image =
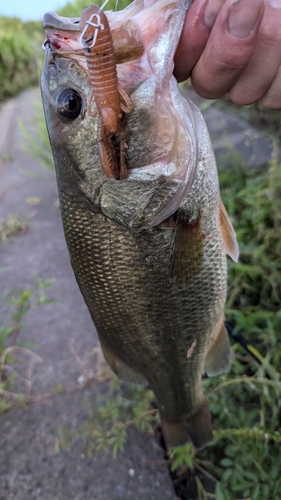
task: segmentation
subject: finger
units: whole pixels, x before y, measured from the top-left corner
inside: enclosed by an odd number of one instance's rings
[[[260,100],[261,104],[266,108],[273,109],[280,109],[281,107],[281,68],[280,66],[273,82],[268,90]]]
[[[281,53],[280,49],[281,43],[281,0],[271,0],[271,4],[266,2],[264,14],[260,27],[256,45],[254,52],[248,64],[240,78],[234,85],[229,93],[230,98],[237,104],[243,105],[252,103],[258,100],[267,93],[267,97],[264,97],[263,102],[267,102],[268,98],[270,101],[276,93],[280,82],[280,77],[277,78],[271,91],[266,93],[275,78],[281,63]],[[276,105],[279,107],[280,99],[279,94]],[[279,93],[280,95],[281,89],[279,86]]]
[[[174,73],[178,81],[184,81],[189,77],[193,68],[199,59],[204,49],[210,34],[212,27],[219,12],[225,0],[195,0],[188,11],[180,41],[175,56],[175,69]]]
[[[192,81],[195,91],[203,97],[212,99],[220,97],[227,93],[242,72],[246,66],[253,52],[264,10],[264,5],[263,0],[227,0],[218,15],[208,41],[201,57],[195,67],[192,73]]]

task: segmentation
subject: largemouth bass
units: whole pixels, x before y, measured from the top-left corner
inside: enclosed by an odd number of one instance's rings
[[[157,398],[165,437],[169,446],[182,445],[190,439],[199,449],[212,439],[211,417],[201,386],[201,374],[215,375],[227,370],[230,360],[230,346],[224,323],[224,307],[226,296],[226,252],[237,261],[238,249],[234,231],[221,201],[215,160],[205,122],[199,110],[181,94],[173,74],[173,59],[189,4],[188,0],[136,0],[123,11],[106,13],[112,33],[119,83],[131,98],[132,110],[125,118],[127,179],[119,180],[105,176],[99,157],[98,130],[99,113],[95,111],[89,72],[84,51],[79,42],[80,34],[79,19],[67,19],[48,12],[42,21],[47,33],[46,55],[41,82],[46,121],[54,157],[64,231],[76,279],[97,329],[105,358],[115,373],[122,379],[137,383],[147,382]],[[129,45],[122,46],[122,37],[113,35],[121,30],[126,31],[129,44],[131,33],[136,32],[132,45],[138,48],[130,55]]]

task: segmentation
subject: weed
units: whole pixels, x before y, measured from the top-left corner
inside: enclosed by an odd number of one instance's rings
[[[55,172],[53,157],[50,145],[45,122],[42,105],[42,101],[35,101],[34,105],[35,109],[36,132],[32,134],[27,130],[23,122],[24,121],[19,121],[19,125],[22,135],[25,140],[23,147],[23,150],[28,154],[34,158],[45,168],[51,172]],[[21,169],[21,172],[26,175],[34,177],[34,174],[27,170]]]
[[[8,325],[0,324],[0,413],[8,410],[14,403],[23,404],[26,396],[30,395],[32,380],[32,374],[33,368],[36,363],[41,362],[41,358],[31,350],[36,346],[32,343],[22,340],[17,346],[16,344],[20,332],[24,330],[26,326],[23,321],[29,311],[35,307],[53,302],[53,301],[47,298],[45,290],[51,288],[52,279],[45,280],[43,281],[40,277],[36,276],[36,287],[23,290],[13,290],[7,293],[3,298],[10,313],[10,320]],[[16,371],[13,365],[22,354],[28,357],[28,376],[24,381],[26,389],[26,395],[13,391],[15,379],[22,378]]]
[[[10,163],[13,159],[13,158],[10,153],[2,153],[0,156],[3,162],[8,163]]]
[[[16,236],[17,235],[22,234],[26,231],[29,224],[28,221],[15,214],[11,214],[6,217],[6,219],[0,219],[0,240],[5,243],[7,243],[12,236]]]
[[[63,448],[72,444],[74,437],[78,434],[88,439],[87,450],[87,456],[90,457],[94,453],[111,451],[114,458],[119,452],[123,451],[127,436],[128,427],[134,427],[143,432],[154,433],[154,426],[156,419],[158,422],[158,410],[150,406],[154,398],[153,392],[142,386],[129,386],[121,382],[116,376],[112,374],[109,386],[109,392],[110,398],[104,397],[97,397],[87,401],[89,417],[78,431],[72,431],[66,426],[59,429],[55,447],[57,452]]]
[[[27,36],[22,30],[16,31],[17,36],[15,36],[13,31],[11,32],[6,28],[4,32],[3,25],[0,31],[0,79],[1,83],[0,94],[0,101],[16,94],[30,85],[38,83],[38,63],[36,55],[34,53],[34,47],[30,39],[30,35]]]

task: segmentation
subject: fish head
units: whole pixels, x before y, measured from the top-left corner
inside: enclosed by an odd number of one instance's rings
[[[62,183],[73,191],[79,188],[79,178],[83,177],[87,169],[91,170],[94,164],[93,159],[98,157],[98,148],[97,141],[92,139],[97,137],[97,119],[90,117],[86,111],[91,88],[83,69],[76,60],[63,56],[48,48],[41,74],[41,87],[43,104],[48,131],[56,166],[58,182]]]
[[[128,177],[114,185],[114,198],[120,189],[124,193],[124,184],[132,181],[140,184],[139,192],[142,199],[156,196],[157,187],[152,192],[148,183],[154,182],[161,187],[168,180],[167,194],[160,195],[156,204],[151,200],[152,211],[148,210],[146,216],[137,219],[138,230],[156,225],[173,214],[192,187],[198,164],[198,150],[195,113],[192,104],[183,99],[173,74],[173,59],[190,0],[135,0],[123,11],[105,13],[109,21],[117,64],[118,82],[132,100],[132,111],[127,115],[125,128]],[[99,192],[98,187],[107,180],[102,169],[98,151],[99,147],[97,136],[99,118],[93,97],[86,57],[81,45],[77,18],[64,18],[48,12],[43,21],[47,38],[45,44],[46,56],[41,79],[42,93],[47,126],[55,160],[58,182],[70,182],[69,190],[83,193],[91,203],[96,203],[93,193]],[[122,33],[127,33],[129,46],[132,38],[132,51],[125,47]]]

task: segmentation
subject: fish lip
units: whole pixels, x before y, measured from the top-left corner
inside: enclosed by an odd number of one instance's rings
[[[42,22],[43,28],[46,29],[50,28],[53,29],[58,29],[64,31],[75,31],[79,32],[79,23],[80,19],[79,17],[73,18],[68,18],[60,16],[57,14],[53,12],[48,12],[44,14]]]

